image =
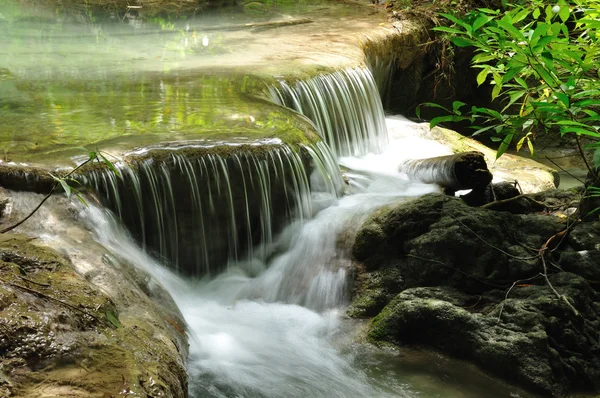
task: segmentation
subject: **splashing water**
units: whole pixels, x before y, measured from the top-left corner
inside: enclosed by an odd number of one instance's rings
[[[114,213],[98,207],[83,208],[74,202],[97,242],[111,253],[149,273],[169,291],[185,318],[191,347],[188,365],[190,397],[347,397],[462,398],[486,396],[492,398],[515,396],[512,392],[474,374],[473,369],[432,356],[404,352],[396,359],[387,354],[374,352],[355,342],[356,323],[343,317],[350,263],[347,253],[355,232],[365,217],[377,206],[432,191],[436,187],[408,182],[395,168],[391,159],[401,160],[403,147],[408,144],[439,153],[446,149],[426,141],[402,136],[406,124],[401,120],[388,120],[392,139],[389,149],[365,162],[365,158],[343,158],[355,168],[349,176],[353,193],[334,201],[327,201],[316,215],[303,223],[293,221],[274,239],[268,255],[259,254],[250,260],[231,264],[227,271],[211,279],[182,278],[144,251],[125,229]],[[80,224],[81,217],[73,219],[74,211],[65,207],[65,198],[57,197],[51,199],[30,222],[23,225],[20,229],[71,255],[94,246]],[[40,196],[27,193],[15,193],[15,207],[25,214],[39,202]]]
[[[281,226],[293,219],[302,220],[312,216],[311,185],[321,189],[329,197],[336,198],[342,184],[337,165],[327,147],[321,142],[304,147],[314,171],[309,178],[305,159],[300,153],[280,143],[261,146],[261,153],[249,151],[234,152],[225,156],[213,152],[203,153],[204,147],[191,148],[189,143],[179,148],[167,147],[172,152],[163,160],[160,152],[166,152],[165,148],[156,149],[140,160],[134,159],[128,164],[120,164],[122,180],[109,170],[92,170],[83,177],[88,185],[93,186],[107,206],[115,212],[142,245],[173,264],[176,269],[195,276],[211,275],[222,271],[224,264],[252,257],[255,251],[264,252],[264,247],[272,244],[273,236]],[[182,155],[185,150],[193,154]]]
[[[353,353],[341,353],[338,342],[345,325],[339,314],[347,300],[349,260],[348,251],[356,231],[366,216],[375,208],[389,202],[434,191],[436,187],[410,182],[394,169],[386,172],[363,169],[357,166],[355,172],[357,176],[362,172],[361,188],[322,210],[308,221],[290,223],[273,242],[268,258],[257,257],[231,265],[227,271],[211,280],[182,280],[164,268],[142,251],[106,211],[92,208],[87,215],[100,243],[153,274],[174,297],[188,324],[190,336],[190,396],[195,397],[309,397],[359,397],[412,396],[406,391],[396,390],[392,393],[372,380],[353,365]],[[373,159],[384,159],[395,155],[387,151]],[[392,144],[391,151],[399,147]]]

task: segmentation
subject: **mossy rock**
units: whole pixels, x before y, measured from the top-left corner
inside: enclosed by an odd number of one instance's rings
[[[449,355],[471,361],[492,374],[542,395],[557,396],[580,390],[595,392],[600,391],[600,328],[600,297],[597,292],[598,223],[582,223],[574,226],[558,250],[546,253],[549,279],[561,298],[548,286],[541,274],[543,267],[537,251],[547,240],[567,226],[565,219],[549,214],[529,214],[519,215],[479,208],[470,208],[459,199],[438,194],[430,194],[417,199],[387,206],[371,216],[358,233],[353,252],[357,261],[354,298],[347,315],[354,317],[373,317],[367,337],[376,344],[413,345],[433,348]],[[573,194],[553,191],[534,196],[545,202],[555,200],[569,207]]]
[[[156,333],[156,327],[138,317],[133,325],[119,313],[123,307],[77,273],[70,262],[62,256],[45,247],[35,245],[30,238],[17,234],[2,234],[0,238],[0,343],[2,389],[17,397],[49,396],[104,397],[127,392],[146,396],[187,397],[187,379],[184,363],[185,347],[178,347],[172,340],[165,340],[164,334]],[[181,326],[178,333],[185,333]],[[156,319],[158,323],[168,321]]]
[[[415,200],[402,202],[379,211],[367,220],[359,231],[353,249],[353,256],[363,263],[367,271],[381,270],[387,267],[397,267],[404,288],[427,285],[447,285],[475,291],[488,290],[490,286],[497,286],[522,277],[529,277],[536,273],[535,261],[519,261],[520,257],[532,257],[526,247],[540,247],[551,236],[565,226],[560,219],[553,216],[527,215],[516,215],[479,208],[471,208],[457,198],[438,194],[429,194]]]
[[[402,292],[377,316],[373,319],[367,337],[375,343],[428,346],[455,357],[473,361],[484,370],[545,396],[562,396],[568,392],[577,391],[597,392],[600,388],[600,350],[598,328],[600,324],[598,297],[583,278],[567,273],[561,273],[550,277],[555,288],[568,298],[581,315],[576,315],[543,283],[513,288],[507,300],[502,301],[503,292],[491,292],[481,296],[469,295],[449,287],[426,287],[409,289]]]

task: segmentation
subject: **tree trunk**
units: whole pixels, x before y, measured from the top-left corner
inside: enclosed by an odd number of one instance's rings
[[[412,160],[407,160],[401,164],[399,170],[405,173],[413,180],[418,180],[427,183],[435,183],[445,188],[446,192],[452,194],[456,191],[470,189],[482,191],[492,182],[492,175],[488,168],[483,154],[479,152],[474,151],[472,152],[464,152],[452,155],[431,158]]]

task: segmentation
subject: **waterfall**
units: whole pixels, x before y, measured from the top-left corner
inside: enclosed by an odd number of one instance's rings
[[[341,156],[347,155],[356,156],[364,155],[368,153],[381,153],[387,145],[388,140],[384,114],[381,100],[376,83],[369,69],[363,68],[350,68],[327,74],[321,74],[306,80],[299,80],[293,84],[281,79],[278,84],[269,88],[269,93],[272,101],[295,110],[306,116],[315,123],[317,130],[336,155]]]
[[[254,147],[230,145],[220,148],[187,142],[181,146],[172,145],[143,149],[126,155],[127,161],[118,163],[122,179],[109,170],[98,169],[87,172],[83,178],[86,184],[93,187],[105,205],[114,211],[143,247],[165,260],[181,272],[192,275],[213,275],[223,270],[227,263],[263,255],[273,243],[274,234],[291,220],[305,220],[313,215],[312,191],[318,191],[330,198],[335,198],[340,191],[342,182],[337,164],[324,143],[306,146],[297,151],[277,140],[258,142]]]
[[[190,397],[370,397],[415,397],[420,395],[403,386],[384,384],[396,379],[387,377],[381,384],[366,374],[356,355],[355,341],[340,342],[350,325],[345,325],[339,311],[348,301],[351,266],[349,252],[354,234],[365,218],[377,208],[388,203],[434,191],[437,187],[407,180],[396,168],[397,161],[414,153],[406,148],[413,146],[437,153],[443,150],[418,140],[400,137],[382,154],[359,158],[343,158],[341,162],[353,170],[350,177],[361,175],[359,187],[352,193],[327,204],[317,213],[305,220],[292,220],[273,240],[273,251],[268,258],[255,258],[230,264],[229,268],[211,279],[181,278],[163,267],[136,245],[109,212],[92,207],[85,210],[85,217],[97,240],[106,248],[154,275],[174,297],[187,322],[190,339],[190,356],[188,366],[190,381]],[[316,186],[327,186],[327,180],[321,180]]]

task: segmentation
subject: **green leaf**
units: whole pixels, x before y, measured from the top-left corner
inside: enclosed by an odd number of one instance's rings
[[[525,67],[525,65],[518,65],[520,66],[513,67],[508,70],[504,75],[502,78],[502,82],[503,84],[508,82],[511,80],[522,71]]]
[[[75,192],[74,195],[85,207],[88,207],[88,203],[86,201],[79,192]]]
[[[492,109],[486,108],[477,108],[477,112],[485,114],[490,116],[494,118],[499,120],[503,120],[503,118],[501,114],[499,112]]]
[[[70,197],[71,193],[71,188],[65,179],[63,178],[58,177],[50,173],[50,174],[54,180],[60,184],[64,190],[65,193],[67,197]]]
[[[554,71],[554,68],[553,63],[554,59],[552,55],[549,51],[545,51],[540,54],[545,65],[548,70],[553,71]]]
[[[534,147],[532,141],[530,137],[525,137],[528,139],[526,139],[529,151],[532,156],[534,155]]]
[[[520,11],[513,17],[512,22],[513,25],[516,24],[524,19],[529,15],[530,11],[528,8],[525,8]]]
[[[110,323],[113,326],[117,329],[121,327],[121,325],[119,321],[115,312],[111,310],[107,309],[105,312],[107,319]]]
[[[498,58],[497,56],[493,54],[482,53],[475,55],[472,59],[472,63],[481,63],[490,61]]]
[[[487,126],[482,128],[478,128],[471,136],[475,136],[480,135],[480,134],[495,128],[498,125],[490,125],[492,126]]]
[[[479,11],[483,13],[496,15],[499,14],[499,10],[494,10],[487,8],[478,8],[478,12]]]
[[[593,164],[594,168],[600,168],[600,148],[599,148],[594,152],[593,159]]]
[[[547,85],[551,87],[555,87],[556,85],[554,79],[550,73],[541,65],[537,64],[533,64],[532,67],[534,70],[538,75]]]
[[[573,104],[573,106],[577,107],[581,107],[593,105],[600,105],[600,100],[594,99],[588,99],[584,100],[578,101]]]
[[[548,30],[548,24],[542,22],[538,22],[540,23],[537,23],[536,27],[530,38],[530,44],[533,48],[538,42],[538,41],[542,35],[545,35]]]
[[[440,13],[440,15],[448,19],[454,23],[464,28],[467,33],[470,36],[472,29],[468,24],[450,14],[444,13]]]
[[[450,111],[450,110],[443,106],[436,103],[430,102],[426,102],[421,104],[418,106],[422,106],[434,108],[438,108],[444,110],[449,113]]]
[[[106,158],[101,152],[98,152],[99,155],[102,160],[109,169],[110,170],[118,177],[121,178],[121,174],[119,170],[115,167],[113,163]]]
[[[472,27],[472,31],[475,32],[486,24],[494,18],[486,15],[484,15],[479,17],[473,22]]]
[[[519,77],[515,77],[515,81],[525,89],[528,90],[529,88],[525,80]]]
[[[491,98],[493,100],[498,97],[501,91],[502,87],[502,86],[500,82],[497,82],[492,89]]]
[[[600,133],[590,128],[587,129],[579,127],[574,127],[569,126],[565,127],[561,127],[561,134],[572,133],[589,136],[596,138],[600,138]]]
[[[465,105],[467,104],[461,101],[454,101],[452,105],[453,109],[453,112],[458,115],[460,115],[461,114],[459,110],[459,109]]]
[[[533,12],[532,14],[533,18],[537,20],[541,14],[540,9],[538,8],[536,8]]]
[[[586,128],[590,128],[590,126],[576,121],[568,120],[560,120],[555,123],[556,125],[565,126],[577,126]]]
[[[591,90],[586,90],[576,93],[571,97],[575,99],[577,98],[587,96],[599,96],[600,94],[600,89],[589,89]]]
[[[434,127],[440,123],[447,122],[462,121],[470,118],[463,116],[452,115],[448,115],[446,116],[442,116],[433,118],[430,122],[430,128]]]
[[[502,19],[497,22],[498,26],[499,26],[510,34],[515,40],[520,41],[525,41],[525,37],[524,37],[523,33],[513,26],[511,22],[510,22],[506,19]]]
[[[503,108],[503,112],[505,111],[518,100],[527,92],[519,90],[521,91],[517,91],[510,94],[510,99],[507,105]]]
[[[464,32],[460,30],[455,28],[442,26],[437,26],[439,27],[435,27],[431,30],[438,31],[447,33],[458,34],[463,34]]]
[[[557,92],[556,95],[560,102],[564,104],[565,108],[569,109],[569,98],[566,94],[559,92]]]
[[[552,36],[541,36],[534,47],[533,45],[532,48],[534,53],[537,54],[544,50],[554,39]]]
[[[504,154],[509,147],[512,140],[514,136],[514,132],[511,132],[504,138],[497,151],[496,155],[496,159],[497,159]]]
[[[563,21],[561,22],[566,22],[568,19],[570,14],[570,10],[568,6],[566,5],[561,5],[560,10],[558,14],[559,18]]]
[[[450,39],[452,43],[459,47],[468,47],[473,46],[477,43],[475,41],[459,36],[455,36]]]
[[[524,143],[526,138],[528,137],[524,136],[517,142],[516,147],[517,152],[519,152],[522,147]]]
[[[485,82],[488,74],[489,74],[490,70],[490,68],[489,67],[485,67],[479,72],[476,78],[476,79],[478,86],[479,86]]]

